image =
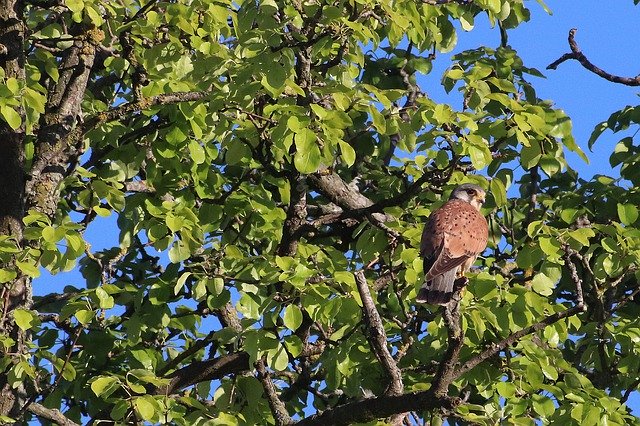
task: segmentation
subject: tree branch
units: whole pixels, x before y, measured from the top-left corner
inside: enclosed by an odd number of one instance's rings
[[[575,34],[577,30],[574,28],[569,31],[568,41],[572,53],[566,53],[552,63],[547,66],[547,69],[555,70],[562,63],[568,60],[573,59],[577,60],[583,67],[595,74],[609,81],[629,86],[640,86],[640,75],[635,77],[623,77],[611,74],[603,70],[590,62],[580,49],[575,40]]]
[[[184,102],[191,102],[204,99],[212,93],[209,89],[204,91],[184,92],[177,92],[158,95],[132,102],[126,103],[108,110],[86,120],[81,127],[80,134],[85,134],[92,129],[103,123],[130,116],[134,112],[147,109],[154,106],[174,104]]]
[[[387,338],[381,318],[377,310],[371,294],[363,271],[359,270],[354,274],[357,286],[363,305],[362,309],[366,331],[366,336],[372,350],[384,369],[389,379],[389,383],[385,392],[388,395],[398,395],[402,393],[404,388],[401,372],[389,351]]]
[[[306,207],[307,201],[306,197],[307,193],[306,183],[302,176],[297,175],[289,179],[291,188],[290,191],[290,202],[287,211],[287,216],[283,226],[283,230],[281,240],[277,249],[278,256],[294,256],[297,251],[298,241],[300,237],[299,231],[307,216],[307,211]]]
[[[547,316],[539,322],[513,333],[501,341],[493,344],[487,349],[465,362],[456,372],[456,378],[461,376],[485,360],[497,354],[523,337],[545,328],[550,325],[563,319],[583,312],[587,309],[583,299],[582,282],[575,265],[571,260],[572,250],[566,245],[564,259],[571,275],[571,279],[576,287],[576,304],[572,307],[560,312]]]
[[[166,385],[159,388],[154,392],[157,395],[167,395],[172,394],[186,387],[202,382],[210,380],[219,379],[229,374],[245,372],[250,370],[249,359],[249,354],[244,351],[235,353],[204,361],[195,361],[188,365],[170,374],[171,381]]]
[[[435,395],[444,396],[448,394],[448,388],[452,381],[459,376],[456,372],[460,352],[463,346],[464,338],[464,334],[461,325],[461,319],[459,310],[460,292],[458,289],[452,299],[447,305],[443,306],[443,318],[447,327],[448,339],[448,345],[447,350],[440,364],[434,380],[431,387]]]
[[[36,402],[32,402],[27,408],[28,411],[37,416],[43,419],[45,419],[62,426],[79,426],[79,424],[72,421],[63,415],[59,410],[55,409],[51,409],[47,408],[40,404]]]
[[[458,401],[452,398],[434,395],[431,390],[397,395],[386,395],[357,401],[341,405],[335,408],[326,410],[295,423],[296,426],[323,426],[327,425],[338,426],[349,425],[355,423],[366,423],[381,418],[385,418],[401,412],[433,410],[440,408],[449,410],[454,408]]]
[[[548,316],[539,322],[513,333],[498,343],[491,344],[489,348],[465,362],[456,372],[456,379],[475,367],[482,362],[498,353],[519,340],[523,337],[543,329],[552,324],[560,320],[577,314],[582,312],[582,308],[576,305],[563,311]]]
[[[255,364],[257,371],[257,378],[262,383],[266,396],[277,426],[284,426],[293,424],[293,421],[289,415],[284,404],[277,395],[277,390],[270,377],[270,376],[265,367],[264,362],[261,358]]]

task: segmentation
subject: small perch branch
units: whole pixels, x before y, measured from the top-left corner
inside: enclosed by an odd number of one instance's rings
[[[552,63],[547,66],[547,69],[555,70],[562,63],[568,60],[573,59],[577,60],[583,67],[595,74],[609,81],[629,86],[640,86],[640,75],[635,77],[623,77],[611,74],[603,70],[592,63],[588,59],[582,52],[575,40],[575,34],[577,29],[573,28],[569,32],[568,40],[571,51],[570,53],[566,53]]]

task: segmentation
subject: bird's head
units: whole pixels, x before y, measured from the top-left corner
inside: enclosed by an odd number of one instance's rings
[[[485,190],[479,186],[474,184],[462,184],[455,189],[451,194],[450,199],[459,199],[469,203],[479,211],[485,200],[486,194]]]

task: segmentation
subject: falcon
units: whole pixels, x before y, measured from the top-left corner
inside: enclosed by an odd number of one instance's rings
[[[419,291],[416,301],[422,303],[445,305],[451,300],[454,292],[454,283],[457,277],[463,277],[465,272],[471,267],[477,257],[487,247],[488,233],[488,227],[486,219],[479,211],[485,199],[485,191],[476,184],[464,184],[457,187],[451,194],[450,198],[443,206],[432,212],[424,228],[421,243],[420,254],[423,259],[423,268],[425,275],[425,282]]]

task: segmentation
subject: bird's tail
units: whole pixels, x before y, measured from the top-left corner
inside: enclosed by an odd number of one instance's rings
[[[454,268],[441,274],[428,281],[426,281],[420,289],[416,299],[416,303],[425,303],[437,305],[446,305],[452,298],[454,291],[454,284],[456,276],[456,270],[459,268]]]

